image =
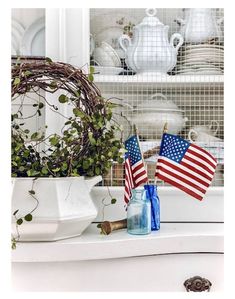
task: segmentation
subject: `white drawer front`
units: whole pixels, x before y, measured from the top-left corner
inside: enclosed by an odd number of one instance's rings
[[[14,290],[21,291],[117,291],[156,291],[169,292],[173,291],[180,292],[186,292],[184,285],[184,281],[194,276],[200,276],[207,279],[212,283],[211,292],[219,291],[223,291],[223,254],[207,254],[191,253],[189,254],[173,254],[135,257],[127,258],[85,261],[71,262],[45,263],[13,263],[12,271],[13,285]]]

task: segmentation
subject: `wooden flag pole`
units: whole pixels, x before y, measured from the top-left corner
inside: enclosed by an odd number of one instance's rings
[[[168,124],[166,121],[163,128],[163,134],[166,133],[167,133],[168,129]],[[154,182],[156,185],[157,181],[156,176]]]
[[[136,125],[134,123],[134,133],[137,137],[137,140],[141,155],[143,164],[144,164],[146,172],[147,172],[146,167],[146,163],[144,161],[143,155],[140,144],[138,132]],[[147,184],[149,184],[149,180],[148,178]]]
[[[168,129],[168,123],[167,122],[164,124],[163,133],[167,133]]]

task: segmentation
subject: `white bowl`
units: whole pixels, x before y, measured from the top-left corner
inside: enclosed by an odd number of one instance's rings
[[[94,60],[101,66],[111,67],[115,67],[115,63],[112,58],[104,49],[100,47],[96,47],[94,50],[93,55]]]

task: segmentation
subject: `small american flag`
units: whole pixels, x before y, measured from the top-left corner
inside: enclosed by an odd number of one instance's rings
[[[148,181],[147,175],[142,158],[141,151],[139,146],[138,137],[135,135],[126,140],[125,143],[125,147],[127,151],[125,154],[125,184],[124,199],[126,203],[128,203],[130,199],[131,194],[131,190]]]
[[[164,132],[161,144],[159,156],[157,162],[156,171],[155,176],[160,179],[182,190],[197,199],[202,200],[204,195],[212,180],[214,175],[217,163],[216,159],[208,152],[200,147],[192,143],[190,143],[180,137],[165,133]]]

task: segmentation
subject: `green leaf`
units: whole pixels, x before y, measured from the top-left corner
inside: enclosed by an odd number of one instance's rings
[[[97,228],[101,228],[101,223],[98,223],[97,226]]]
[[[48,174],[48,169],[45,167],[43,167],[41,171],[43,175],[44,173],[45,175]]]
[[[54,172],[59,172],[60,170],[60,168],[58,167],[51,170]]]
[[[117,198],[112,198],[111,200],[111,204],[115,204],[117,200],[115,199]]]
[[[81,117],[81,118],[85,116],[85,115],[82,111],[77,108],[74,108],[73,110],[73,114],[77,117]]]
[[[27,129],[25,129],[24,132],[25,134],[29,134],[30,131]]]
[[[36,193],[34,192],[36,191],[32,190],[27,191],[30,193],[28,194],[34,195]]]
[[[93,74],[95,70],[96,69],[92,66],[90,66],[90,73]]]
[[[12,161],[12,163],[14,166],[18,166],[16,162],[14,161]]]
[[[62,94],[61,94],[58,99],[60,103],[64,103],[68,102],[68,98],[69,99],[66,95]]]
[[[44,105],[41,101],[38,105],[39,109],[41,109],[45,106]]]
[[[25,168],[24,166],[20,166],[19,169],[20,172],[22,172],[26,169]]]
[[[24,219],[27,221],[32,221],[33,216],[31,215],[33,214],[29,214],[25,215]]]
[[[92,132],[88,132],[88,136],[91,144],[94,145],[96,144],[96,140],[94,139],[93,134]]]
[[[54,81],[52,81],[49,87],[52,89],[56,89],[57,87],[57,83]]]
[[[88,80],[91,82],[95,81],[94,80],[94,78],[93,74],[89,74],[88,76]]]
[[[63,162],[62,167],[61,165],[61,170],[64,171],[68,169],[68,166],[66,162]]]
[[[11,118],[12,116],[12,122],[13,120],[18,118],[18,114],[12,114]]]
[[[78,98],[81,94],[81,91],[80,90],[76,90],[75,93]]]
[[[46,62],[50,63],[53,62],[51,58],[47,57],[45,58]]]
[[[59,139],[57,136],[54,136],[50,138],[49,141],[51,145],[55,146],[57,143],[58,145]]]
[[[28,176],[31,177],[39,175],[40,173],[41,172],[37,171],[30,169],[32,170],[28,170],[27,173]]]
[[[36,132],[31,135],[31,139],[36,139],[38,136],[39,134],[40,133]]]
[[[85,170],[89,168],[90,164],[88,160],[83,160],[83,164],[82,165],[84,170],[85,168]]]
[[[23,223],[23,219],[21,218],[20,218],[15,222],[19,225],[21,225]]]
[[[99,167],[95,167],[95,173],[96,175],[100,175],[101,173],[101,169]]]
[[[16,77],[14,80],[13,85],[18,85],[20,82],[20,78]]]
[[[28,76],[32,74],[33,73],[27,70],[24,72],[25,77],[26,76]]]

